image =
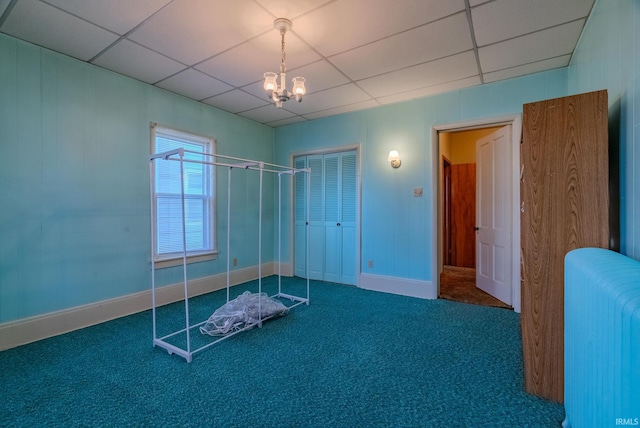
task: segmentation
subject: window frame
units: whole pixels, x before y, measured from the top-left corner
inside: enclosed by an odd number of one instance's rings
[[[208,201],[209,215],[207,221],[210,232],[209,238],[210,248],[196,251],[186,251],[186,263],[192,263],[217,259],[218,254],[217,237],[217,223],[216,200],[217,195],[216,182],[216,170],[215,165],[211,165],[209,181],[210,194]],[[162,136],[186,143],[202,145],[204,153],[211,155],[211,161],[216,153],[217,143],[215,138],[162,125],[155,123],[151,123],[150,141],[152,154],[156,154],[157,137]],[[158,244],[159,238],[157,221],[158,195],[156,191],[156,161],[151,163],[150,185],[151,191],[151,206],[153,242],[152,255],[155,267],[159,268],[182,265],[184,258],[184,251],[158,254]]]

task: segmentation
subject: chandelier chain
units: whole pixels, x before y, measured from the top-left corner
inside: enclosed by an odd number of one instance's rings
[[[281,73],[285,73],[286,71],[285,58],[286,58],[285,47],[285,29],[281,30],[281,68],[280,66]]]

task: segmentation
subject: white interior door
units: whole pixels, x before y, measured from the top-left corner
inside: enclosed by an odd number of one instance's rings
[[[477,174],[476,271],[476,283],[477,287],[507,304],[512,305],[512,297],[511,274],[512,260],[511,237],[512,232],[511,217],[512,198],[511,153],[511,126],[507,125],[476,142]]]

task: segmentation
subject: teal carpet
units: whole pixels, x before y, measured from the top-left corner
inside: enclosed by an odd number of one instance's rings
[[[524,393],[519,315],[507,310],[439,300],[423,300],[363,290],[329,283],[311,282],[311,304],[296,307],[287,316],[265,322],[262,328],[246,331],[194,355],[193,363],[152,346],[152,314],[148,311],[0,353],[0,427],[78,426],[293,427],[559,427],[564,417],[563,406]],[[227,293],[223,291],[190,300],[194,320],[204,320],[223,303]],[[159,330],[169,331],[183,320],[183,305],[173,304],[159,312]],[[283,278],[287,290],[302,295],[305,281]],[[246,290],[256,291],[256,282],[232,288],[232,298]],[[263,288],[273,294],[277,277],[263,279]]]

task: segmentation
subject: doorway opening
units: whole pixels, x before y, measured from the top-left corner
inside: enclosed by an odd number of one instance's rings
[[[439,133],[439,148],[441,161],[442,205],[442,253],[443,267],[440,276],[440,285],[439,298],[467,303],[489,306],[511,308],[511,306],[499,300],[477,287],[476,280],[476,212],[477,208],[476,197],[476,167],[477,161],[476,142],[499,129],[493,126],[469,130],[453,130]]]
[[[520,160],[519,144],[521,139],[522,122],[520,113],[514,115],[432,126],[434,194],[439,195],[434,206],[433,227],[435,238],[433,244],[433,278],[439,298],[445,297],[447,281],[454,277],[456,283],[467,281],[475,290],[475,280],[479,276],[478,287],[503,301],[516,312],[520,312],[520,267],[519,262],[520,212],[519,208],[520,192],[519,180]],[[501,222],[505,226],[501,229],[486,226],[486,200],[495,201],[494,194],[500,199],[500,203],[492,202]],[[454,207],[460,200],[468,206],[466,220],[457,218]],[[495,289],[487,290],[487,268],[501,273],[501,278],[493,277]],[[466,189],[467,195],[458,201],[455,197],[466,191],[456,186],[473,184],[474,175],[478,182],[476,191]],[[502,243],[499,249],[493,241],[487,241],[487,230]],[[462,221],[463,235],[457,235],[455,231],[457,221]],[[477,164],[475,174],[471,165],[455,167],[460,164]],[[456,185],[456,174],[471,179],[459,179]],[[476,203],[470,203],[473,194],[477,197]],[[457,143],[461,139],[471,140],[466,143]],[[488,188],[492,193],[486,198]],[[475,276],[477,262],[479,267]]]

